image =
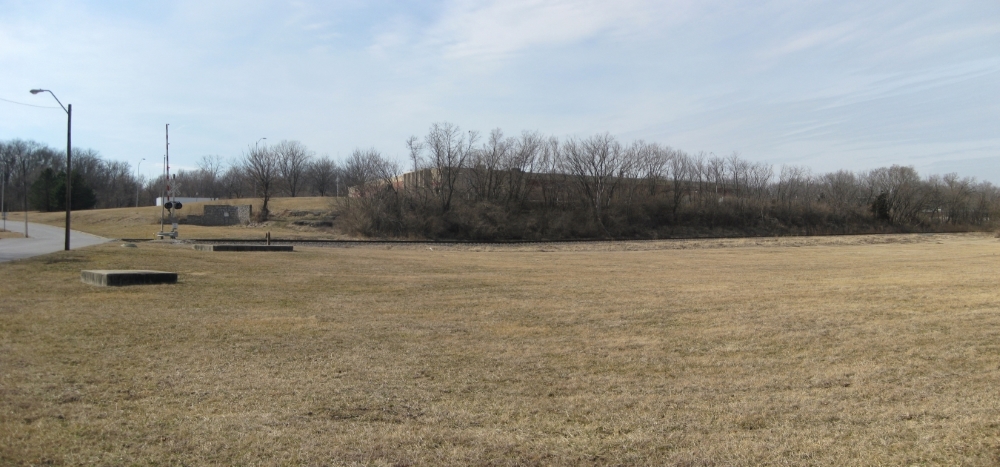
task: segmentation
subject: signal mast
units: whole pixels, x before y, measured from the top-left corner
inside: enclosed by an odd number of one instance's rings
[[[166,124],[166,144],[164,160],[164,167],[166,184],[165,197],[161,197],[161,227],[160,232],[155,235],[161,239],[165,237],[177,238],[178,232],[178,224],[175,215],[175,211],[182,208],[182,203],[173,200],[174,196],[173,191],[176,181],[175,176],[171,180],[169,161],[169,124]],[[172,229],[170,232],[164,232],[164,209],[168,213]]]

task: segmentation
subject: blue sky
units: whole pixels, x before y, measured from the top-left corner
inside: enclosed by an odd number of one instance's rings
[[[373,147],[402,161],[408,135],[423,136],[432,122],[449,122],[484,133],[498,127],[511,135],[529,129],[562,138],[609,131],[624,141],[646,139],[687,151],[728,155],[735,151],[750,160],[810,167],[816,174],[843,168],[856,171],[895,164],[915,166],[922,174],[955,172],[1000,184],[1000,1],[757,1],[701,0],[537,1],[533,0],[408,2],[388,1],[287,1],[63,2],[0,0],[0,100],[0,139],[28,138],[62,148],[65,143],[65,115],[59,110],[13,104],[56,105],[49,96],[28,94],[36,86],[53,90],[63,102],[74,104],[74,146],[94,148],[106,157],[136,163],[143,158],[142,172],[150,176],[161,172],[164,124],[171,123],[171,160],[174,167],[193,167],[203,154],[234,158],[260,138],[300,140],[319,155],[344,156],[355,148]]]

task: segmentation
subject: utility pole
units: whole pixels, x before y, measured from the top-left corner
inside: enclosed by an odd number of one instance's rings
[[[166,140],[165,155],[167,166],[166,168],[167,172],[167,198],[169,201],[168,211],[172,228],[172,238],[176,238],[177,228],[177,224],[174,216],[173,197],[173,182],[170,177],[169,154],[169,124],[166,124]]]
[[[256,198],[258,194],[258,187],[257,180],[255,177],[254,182],[254,197]],[[263,137],[258,139],[255,143],[255,152],[257,151],[258,145],[260,141],[268,139],[265,137]]]
[[[72,178],[71,163],[71,131],[72,109],[72,104],[64,106],[52,91],[44,89],[33,89],[29,92],[34,95],[45,92],[49,93],[59,104],[67,114],[67,145],[66,178],[65,182],[66,188],[66,203],[65,226],[65,251],[70,250],[71,208],[72,199],[71,182]],[[27,206],[25,209],[25,217],[27,218]],[[26,221],[26,237],[27,235],[27,220]]]
[[[21,154],[22,176],[22,182],[24,198],[24,212],[25,230],[24,232],[25,238],[29,238],[28,231],[28,198],[27,175],[26,162],[27,156],[23,153]]]
[[[161,190],[159,199],[159,203],[161,206],[161,227],[160,232],[163,233],[164,214],[165,192],[161,185]],[[166,158],[164,155],[164,169],[163,174],[167,173],[166,172],[165,168],[166,166]]]
[[[164,228],[164,212],[167,200],[169,199],[170,186],[169,171],[169,124],[166,124],[165,130],[166,134],[164,164],[164,172],[166,176],[165,182],[166,184],[166,193],[162,192],[160,201],[161,207],[161,227],[160,232],[162,235]]]
[[[178,234],[178,224],[175,215],[175,210],[182,208],[182,203],[173,201],[174,179],[171,179],[169,161],[169,124],[166,124],[166,141],[165,154],[164,158],[166,178],[165,185],[166,191],[165,196],[166,202],[161,197],[161,231],[155,235],[161,238],[168,237],[176,239]],[[164,210],[168,211],[172,229],[170,232],[164,232]]]
[[[65,228],[64,251],[70,251],[70,233],[72,193],[71,190],[72,183],[71,156],[71,128],[72,104],[67,104],[67,111],[68,118],[67,125],[67,164],[66,187],[66,201]]]
[[[6,224],[7,214],[5,200],[5,196],[6,182],[8,175],[8,164],[6,158],[3,162],[3,172],[0,176],[2,179],[2,190],[0,190],[0,217],[2,217],[3,226],[3,230],[6,230]]]
[[[141,162],[145,160],[146,159],[142,158],[137,165],[136,178],[137,187],[136,190],[136,208],[140,207],[139,206],[139,193],[140,189],[139,174],[139,169],[141,166]]]

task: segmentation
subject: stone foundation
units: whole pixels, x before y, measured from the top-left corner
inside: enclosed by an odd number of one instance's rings
[[[186,223],[191,225],[212,226],[245,225],[250,223],[252,218],[252,205],[205,205],[203,215],[187,215]]]

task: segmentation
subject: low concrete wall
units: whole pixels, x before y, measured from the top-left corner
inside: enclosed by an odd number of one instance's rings
[[[178,274],[170,272],[143,270],[81,270],[81,279],[84,283],[101,286],[121,286],[138,285],[161,284],[172,284],[177,282]]]
[[[205,205],[203,215],[188,215],[186,220],[188,224],[194,225],[211,226],[244,225],[251,222],[252,214],[252,205]]]
[[[293,245],[266,245],[244,244],[210,244],[208,245],[200,244],[198,245],[194,245],[194,250],[205,251],[238,251],[242,252],[251,251],[293,251]]]

